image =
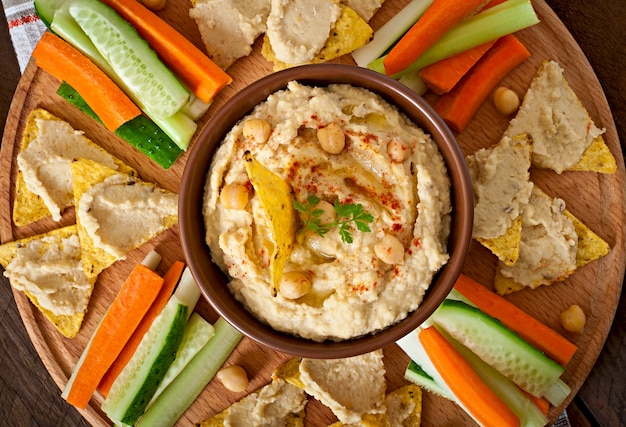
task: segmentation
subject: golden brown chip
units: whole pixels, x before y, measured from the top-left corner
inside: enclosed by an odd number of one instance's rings
[[[121,173],[93,161],[84,159],[79,159],[71,163],[71,167],[74,175],[74,191],[75,205],[77,206],[84,193],[95,185],[114,175],[121,175]],[[92,238],[84,227],[82,223],[81,215],[77,211],[76,218],[81,245],[83,266],[88,275],[96,275],[119,259],[103,249],[95,246]],[[178,222],[178,218],[177,214],[173,214],[162,219],[162,226],[159,232],[169,228]],[[135,177],[131,178],[133,186],[138,187],[144,185],[157,188],[154,184],[147,183]],[[137,243],[132,249],[140,246],[153,238],[157,234],[154,234]],[[120,226],[123,226],[123,217],[120,215]]]
[[[564,214],[572,220],[578,239],[578,245],[576,255],[576,269],[585,265],[606,255],[610,252],[610,248],[609,244],[596,234],[570,212],[565,209]],[[516,282],[511,278],[505,277],[497,270],[494,281],[494,287],[497,293],[501,295],[509,294],[524,289],[524,286]],[[563,280],[563,278],[557,278],[549,284],[553,284]]]
[[[26,291],[25,294],[29,299],[41,312],[57,329],[61,334],[69,338],[75,337],[79,330],[84,318],[85,312],[76,313],[72,315],[58,315],[42,307],[32,293]],[[76,225],[71,225],[66,227],[55,229],[47,233],[29,237],[0,245],[0,264],[5,268],[16,257],[19,245],[25,245],[35,240],[41,239],[45,237],[54,236],[60,240],[77,234],[77,229]],[[92,289],[98,276],[89,277],[90,283]]]
[[[299,388],[304,389],[304,383],[300,379],[299,365],[302,359],[296,357],[288,360],[279,365],[272,374],[272,380],[281,379]]]
[[[22,172],[18,170],[16,185],[16,196],[13,207],[13,221],[18,226],[24,226],[51,215],[50,212],[40,197],[28,190],[23,178]],[[23,151],[30,143],[36,139],[39,134],[39,129],[37,125],[37,119],[50,120],[62,120],[46,110],[41,108],[36,108],[29,114],[22,139],[20,151]],[[129,174],[136,175],[136,171],[118,159],[112,158],[118,168],[118,171]],[[86,144],[103,151],[105,150],[84,136],[84,140]]]
[[[244,156],[248,176],[252,184],[270,223],[271,234],[274,246],[270,260],[271,290],[272,295],[276,295],[281,282],[284,266],[294,246],[297,227],[295,210],[292,203],[291,188],[283,179],[257,161],[250,153],[246,152]]]
[[[340,3],[342,12],[330,34],[327,42],[310,63],[323,63],[347,54],[368,43],[371,39],[374,32],[367,22],[362,19],[354,10],[345,5]],[[262,54],[266,59],[274,64],[274,72],[297,64],[287,64],[277,59],[267,35],[265,35],[262,50]]]
[[[476,240],[491,251],[501,261],[508,265],[513,265],[519,257],[519,246],[521,238],[522,224],[522,218],[520,214],[512,223],[511,225],[504,234],[498,237],[490,239],[477,238]]]
[[[617,168],[616,161],[610,150],[606,144],[602,135],[600,135],[592,141],[591,145],[584,151],[580,160],[568,170],[575,171],[587,171],[611,174],[616,172]]]

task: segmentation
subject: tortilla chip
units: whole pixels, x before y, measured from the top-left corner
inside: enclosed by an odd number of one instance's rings
[[[576,255],[576,269],[585,265],[606,255],[610,252],[610,248],[609,244],[596,234],[570,212],[565,209],[564,214],[572,220],[578,239],[578,245]],[[494,281],[494,288],[499,295],[504,295],[519,291],[526,287],[516,282],[512,278],[504,277],[497,269]],[[549,284],[553,284],[563,280],[561,278],[557,278]]]
[[[584,151],[580,160],[574,165],[567,170],[573,171],[587,171],[610,174],[616,172],[617,166],[615,158],[606,144],[602,135],[600,135],[592,141],[591,145]]]
[[[33,294],[27,291],[24,292],[29,299],[40,311],[57,329],[60,333],[68,338],[72,338],[76,336],[82,324],[86,311],[69,315],[57,315],[41,306]],[[60,240],[71,236],[77,234],[77,229],[76,225],[71,225],[66,227],[55,229],[47,233],[29,237],[0,245],[0,265],[2,265],[5,269],[17,254],[18,247],[28,244],[30,242],[50,236],[57,236]],[[98,276],[88,276],[92,290]]]
[[[79,159],[71,163],[71,167],[74,175],[74,191],[75,205],[77,205],[84,193],[93,186],[103,181],[107,178],[121,173],[106,167],[94,161],[83,159]],[[109,253],[103,249],[95,246],[93,240],[81,223],[81,218],[77,211],[76,218],[81,245],[83,265],[88,276],[97,275],[103,270],[113,264],[119,258]],[[173,215],[163,218],[163,230],[170,228],[178,222],[178,215]],[[154,185],[144,182],[133,176],[134,185]],[[142,245],[157,235],[153,235],[134,247],[134,249]]]
[[[260,197],[261,205],[267,216],[270,223],[271,233],[274,246],[269,265],[271,278],[270,292],[274,296],[278,291],[282,277],[284,266],[292,251],[295,241],[295,237],[297,229],[296,214],[292,201],[290,186],[280,177],[257,161],[250,153],[246,152],[244,156],[247,173],[256,193]]]
[[[229,413],[230,406],[219,413],[215,414],[215,415],[200,422],[196,423],[196,427],[222,427],[225,425],[225,421]],[[304,422],[305,414],[304,408],[297,412],[293,412],[288,415],[285,421],[285,427],[304,427]],[[248,399],[253,399],[271,385],[275,384],[276,381],[282,381],[278,379],[274,379],[272,383],[262,387],[255,392],[242,398],[238,403]],[[281,387],[281,391],[285,387],[284,385]],[[292,387],[290,385],[286,387]],[[274,395],[278,397],[279,395]]]
[[[519,246],[521,238],[522,224],[522,216],[519,215],[503,235],[490,239],[476,238],[477,241],[487,248],[503,262],[508,265],[513,265],[519,257]]]
[[[329,61],[350,53],[369,42],[373,35],[373,30],[366,21],[361,18],[354,10],[343,4],[339,3],[342,11],[324,46],[309,63],[321,63]],[[263,40],[262,53],[266,59],[274,64],[274,71],[276,71],[300,64],[287,64],[277,59],[266,33]]]
[[[27,189],[22,173],[18,170],[16,185],[16,196],[13,207],[13,221],[18,226],[24,226],[51,215],[48,209],[41,198]],[[21,151],[25,150],[28,145],[37,138],[39,131],[37,124],[38,119],[63,121],[61,119],[53,115],[46,110],[41,108],[35,108],[29,115],[26,123],[21,145]],[[136,176],[136,171],[117,158],[113,157],[113,160],[118,167],[118,171]],[[104,151],[105,150],[84,136],[85,143]]]

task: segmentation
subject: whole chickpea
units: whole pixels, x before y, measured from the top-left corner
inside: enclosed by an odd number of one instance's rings
[[[564,329],[570,332],[578,333],[582,331],[585,325],[586,321],[586,317],[584,312],[580,306],[574,304],[564,310],[560,314],[560,320],[562,325]]]
[[[386,234],[383,238],[376,243],[374,247],[374,251],[376,255],[380,260],[389,265],[402,264],[404,259],[404,246],[394,235]]]
[[[246,370],[242,367],[238,365],[233,365],[226,367],[219,370],[216,375],[217,379],[229,390],[235,392],[240,392],[245,391],[249,384],[249,382]]]
[[[270,123],[263,119],[253,118],[246,121],[243,126],[243,134],[245,138],[250,140],[256,143],[261,144],[265,143],[269,138],[272,129]]]
[[[508,88],[504,87],[498,87],[493,94],[493,101],[496,108],[498,112],[505,116],[510,116],[516,111],[517,111],[520,105],[520,100],[518,96],[515,92]]]
[[[283,274],[279,289],[280,294],[285,298],[293,300],[300,298],[310,291],[311,287],[311,282],[305,273],[297,271],[292,271]]]
[[[248,188],[244,185],[235,183],[230,183],[223,187],[220,193],[220,203],[224,208],[229,209],[244,209],[247,205],[249,196],[249,192]]]
[[[317,137],[321,148],[325,151],[331,154],[339,154],[345,148],[345,135],[339,125],[333,122],[324,127],[321,127],[317,132]]]
[[[335,210],[334,205],[329,202],[324,200],[320,200],[314,208],[315,210],[319,209],[323,211],[319,218],[321,224],[327,224],[335,222],[337,218],[337,214]]]
[[[400,163],[407,159],[411,153],[411,149],[409,145],[403,142],[394,139],[388,143],[387,147],[387,151],[390,158],[393,162]]]
[[[164,8],[166,4],[166,0],[142,0],[141,2],[149,9],[154,11],[158,11]]]

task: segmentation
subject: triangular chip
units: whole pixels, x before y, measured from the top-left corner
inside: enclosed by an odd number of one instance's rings
[[[512,138],[505,136],[496,144],[491,147],[478,150],[473,154],[466,157],[474,192],[474,212],[473,237],[490,250],[502,261],[509,265],[514,264],[519,256],[519,245],[521,233],[521,215],[528,202],[533,187],[529,171],[531,163],[532,145],[529,137],[525,134]]]
[[[81,242],[83,264],[88,274],[96,275],[116,261],[124,258],[127,253],[142,245],[177,223],[178,219],[177,208],[178,195],[132,176],[115,171],[90,160],[78,159],[71,166],[74,177],[74,192],[78,232]]]
[[[309,63],[321,63],[329,61],[344,55],[348,54],[367,43],[371,40],[373,33],[372,29],[367,22],[360,17],[354,10],[343,4],[339,3],[341,10],[341,14],[337,20],[324,46]],[[274,64],[274,71],[276,71],[300,64],[288,64],[277,59],[270,42],[269,38],[266,33],[263,40],[262,53],[266,59]]]
[[[18,240],[0,245],[0,263],[6,270],[5,274],[9,279],[13,287],[24,292],[30,300],[55,327],[66,337],[73,338],[80,329],[97,276],[87,276],[82,269],[77,228],[74,224],[63,228],[53,230],[47,233]],[[18,250],[22,254],[18,258]]]
[[[274,246],[269,265],[271,278],[270,291],[272,295],[276,295],[282,278],[284,266],[291,253],[294,245],[297,228],[296,213],[292,203],[291,188],[287,182],[257,161],[250,153],[246,152],[244,156],[247,173],[269,221]]]
[[[522,229],[522,216],[520,215],[515,219],[514,219],[511,225],[504,234],[496,238],[488,239],[477,238],[476,240],[492,252],[501,261],[508,265],[513,265],[519,257],[519,247]]]
[[[533,285],[527,287],[534,288],[540,285],[550,285],[562,281],[575,272],[575,270],[589,263],[606,255],[610,252],[610,246],[601,238],[586,226],[569,211],[566,208],[563,212],[564,217],[570,221],[577,238],[574,265],[568,269],[563,271],[562,274],[553,276],[549,279],[538,281]],[[501,295],[509,294],[523,289],[527,286],[517,281],[511,276],[502,273],[502,269],[507,267],[500,265],[496,272],[494,283],[494,287],[497,293]],[[540,191],[535,187],[535,191]]]
[[[578,97],[571,88],[564,75],[564,71],[556,61],[547,60],[542,63],[533,79],[517,114],[511,121],[504,135],[511,136],[526,133],[532,137],[534,146],[532,162],[535,167],[551,169],[559,173],[568,170],[582,170],[606,173],[613,173],[616,169],[615,159],[601,137],[604,131],[596,126]]]
[[[29,114],[22,139],[18,164],[19,168],[16,183],[16,197],[13,207],[13,221],[18,226],[24,226],[51,215],[51,211],[42,197],[28,189],[22,167],[26,168],[26,175],[32,184],[38,187],[40,192],[50,199],[49,203],[55,204],[59,207],[54,216],[55,220],[59,219],[60,211],[73,204],[71,177],[69,173],[69,165],[72,159],[78,156],[100,161],[121,172],[134,175],[137,173],[130,167],[87,138],[80,132],[75,130],[66,122],[41,108],[36,108]],[[35,141],[38,147],[32,146],[33,153],[22,154]],[[66,174],[68,179],[60,179]]]
[[[275,379],[269,384],[246,396],[221,412],[196,424],[199,427],[221,427],[225,425],[279,425],[287,427],[304,427],[304,410],[307,400],[305,392],[281,379]]]

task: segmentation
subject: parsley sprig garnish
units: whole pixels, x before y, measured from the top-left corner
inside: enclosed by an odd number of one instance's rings
[[[342,204],[336,199],[334,203],[334,209],[337,215],[336,221],[329,223],[321,223],[320,217],[325,212],[321,209],[314,209],[320,200],[317,196],[312,195],[307,197],[306,203],[301,203],[294,200],[294,208],[298,211],[304,214],[304,224],[301,230],[309,230],[317,234],[322,237],[334,228],[338,228],[342,241],[348,243],[353,243],[353,237],[351,231],[351,224],[354,224],[359,231],[366,232],[372,232],[368,224],[373,222],[373,216],[364,210],[363,205],[348,203]]]

